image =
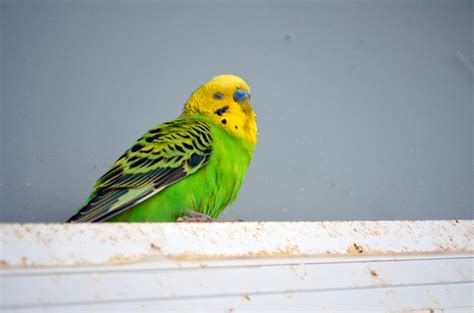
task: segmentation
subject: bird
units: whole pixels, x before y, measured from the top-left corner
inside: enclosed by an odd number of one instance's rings
[[[120,156],[107,172],[97,180],[91,193],[80,209],[65,222],[72,223],[105,222],[207,222],[214,221],[230,203],[236,199],[252,159],[258,135],[256,116],[251,103],[251,90],[245,81],[239,77],[231,74],[223,74],[214,77],[191,94],[178,118],[151,128]]]

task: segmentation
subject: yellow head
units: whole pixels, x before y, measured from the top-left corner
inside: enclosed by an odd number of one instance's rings
[[[235,136],[242,138],[253,144],[257,143],[257,136],[256,115],[252,108],[250,98],[250,87],[240,78],[233,75],[226,74],[217,76],[213,78],[194,92],[185,105],[182,115],[202,114],[212,119],[218,125]]]

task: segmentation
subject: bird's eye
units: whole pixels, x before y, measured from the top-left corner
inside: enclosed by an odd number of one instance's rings
[[[246,98],[250,98],[250,94],[244,89],[238,89],[234,92],[234,96],[233,97],[235,101],[241,101],[245,99]]]
[[[214,99],[219,100],[223,99],[224,95],[222,93],[218,92],[214,94],[213,97]]]

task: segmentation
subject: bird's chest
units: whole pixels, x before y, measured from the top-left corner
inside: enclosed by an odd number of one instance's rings
[[[244,178],[251,159],[251,151],[243,144],[237,140],[216,136],[215,141],[210,159],[205,169],[205,173],[206,196],[200,199],[199,205],[204,213],[212,217],[217,217],[226,206],[236,198]]]

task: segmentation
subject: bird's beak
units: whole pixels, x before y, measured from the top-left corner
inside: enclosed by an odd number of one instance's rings
[[[249,113],[253,110],[252,107],[251,103],[250,98],[247,98],[240,102],[240,105],[244,113],[248,114]]]

